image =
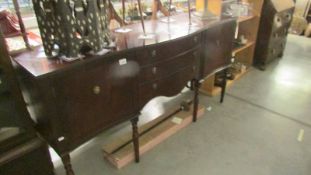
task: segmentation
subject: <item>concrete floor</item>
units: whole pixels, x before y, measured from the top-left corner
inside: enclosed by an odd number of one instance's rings
[[[283,59],[272,63],[264,73],[254,68],[244,77],[228,90],[224,104],[218,104],[218,97],[213,98],[200,96],[201,103],[207,106],[212,106],[212,111],[206,112],[205,116],[196,123],[189,126],[159,145],[154,149],[141,157],[141,163],[137,164],[133,163],[120,170],[116,169],[103,159],[101,151],[102,145],[121,133],[130,129],[127,122],[101,134],[72,153],[72,159],[73,167],[77,175],[176,175],[231,175],[235,174],[240,175],[311,175],[311,46],[311,39],[291,35],[288,39],[288,44]],[[161,110],[152,111],[148,110],[143,111],[142,123],[151,118],[162,112],[168,105],[162,106],[155,102],[148,105],[156,107]],[[64,171],[58,157],[52,154],[57,175],[65,175]],[[301,142],[297,140],[300,130],[304,130],[304,136]],[[174,101],[189,97],[189,92],[179,97]],[[165,97],[160,101],[168,101]]]

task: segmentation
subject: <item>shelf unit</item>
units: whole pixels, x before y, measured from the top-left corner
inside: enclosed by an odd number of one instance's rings
[[[241,17],[237,20],[238,32],[238,37],[242,35],[243,35],[248,39],[248,43],[240,47],[236,48],[233,49],[232,54],[235,58],[235,61],[243,63],[246,67],[246,71],[242,72],[237,75],[236,75],[234,80],[228,80],[227,83],[227,87],[229,87],[233,85],[235,81],[239,79],[248,72],[253,63],[254,54],[257,37],[258,30],[259,28],[259,24],[263,2],[265,0],[250,0],[246,1],[253,4],[253,16]],[[215,74],[210,76],[203,82],[200,90],[203,94],[211,96],[215,96],[221,93],[221,88],[216,86],[215,85]],[[212,0],[214,4],[213,4],[215,7],[215,1],[219,1],[219,6],[221,6],[221,4],[222,0]]]

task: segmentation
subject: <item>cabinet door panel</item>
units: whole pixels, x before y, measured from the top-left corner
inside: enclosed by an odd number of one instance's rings
[[[131,64],[120,65],[117,59],[116,61],[82,68],[77,71],[67,73],[55,80],[55,91],[58,101],[58,107],[60,109],[62,117],[66,118],[67,124],[71,126],[68,129],[68,135],[73,143],[78,143],[90,136],[95,134],[100,131],[127,119],[133,115],[138,109],[135,104],[137,96],[137,89],[136,75],[121,74],[123,73],[127,73],[127,70],[131,69]],[[117,68],[119,74],[115,74]]]
[[[201,79],[207,76],[217,69],[227,65],[230,64],[231,55],[232,51],[232,45],[234,37],[235,29],[235,25],[233,25],[234,21],[232,22],[223,24],[209,29],[205,32],[204,36],[203,57],[203,70]]]

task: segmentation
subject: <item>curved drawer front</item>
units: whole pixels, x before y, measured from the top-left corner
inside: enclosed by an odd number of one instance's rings
[[[138,59],[143,58],[144,58],[144,64],[152,64],[161,60],[166,59],[177,56],[177,55],[193,48],[200,44],[200,34],[195,34],[197,35],[192,35],[181,39],[177,39],[172,41],[148,46],[141,50],[136,53]]]
[[[181,92],[182,89],[186,86],[188,81],[192,80],[196,73],[194,72],[196,72],[193,68],[193,66],[189,66],[173,74],[170,76],[165,78],[150,82],[140,85],[139,90],[139,103],[141,108],[149,101],[153,98],[159,96],[167,96],[167,97],[176,95]]]
[[[173,57],[167,60],[147,66],[142,68],[140,75],[140,82],[145,82],[163,78],[164,77],[170,75],[179,71],[183,69],[188,66],[193,66],[194,70],[200,68],[197,66],[199,61],[200,51],[199,47],[195,47],[197,48],[190,50],[179,56]]]

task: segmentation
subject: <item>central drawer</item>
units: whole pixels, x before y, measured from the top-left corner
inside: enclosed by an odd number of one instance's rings
[[[196,34],[196,35],[187,36],[187,37],[168,42],[164,42],[160,44],[153,45],[144,47],[143,49],[138,51],[136,54],[138,58],[145,58],[141,61],[143,61],[145,65],[152,64],[161,60],[166,59],[177,56],[177,55],[193,48],[194,48],[200,44],[200,34]]]
[[[170,58],[167,60],[163,60],[162,62],[156,63],[155,64],[143,67],[140,74],[140,81],[141,83],[158,79],[168,76],[181,70],[188,66],[193,66],[193,70],[198,68],[196,64],[198,63],[199,55],[200,57],[199,47],[195,48],[190,50],[182,54],[175,57]]]
[[[141,108],[149,101],[153,98],[155,97],[162,96],[166,96],[168,97],[176,95],[181,92],[181,91],[187,84],[187,82],[193,79],[197,71],[193,69],[193,66],[189,66],[169,76],[162,79],[157,80],[150,82],[142,84],[139,87],[139,104]]]

